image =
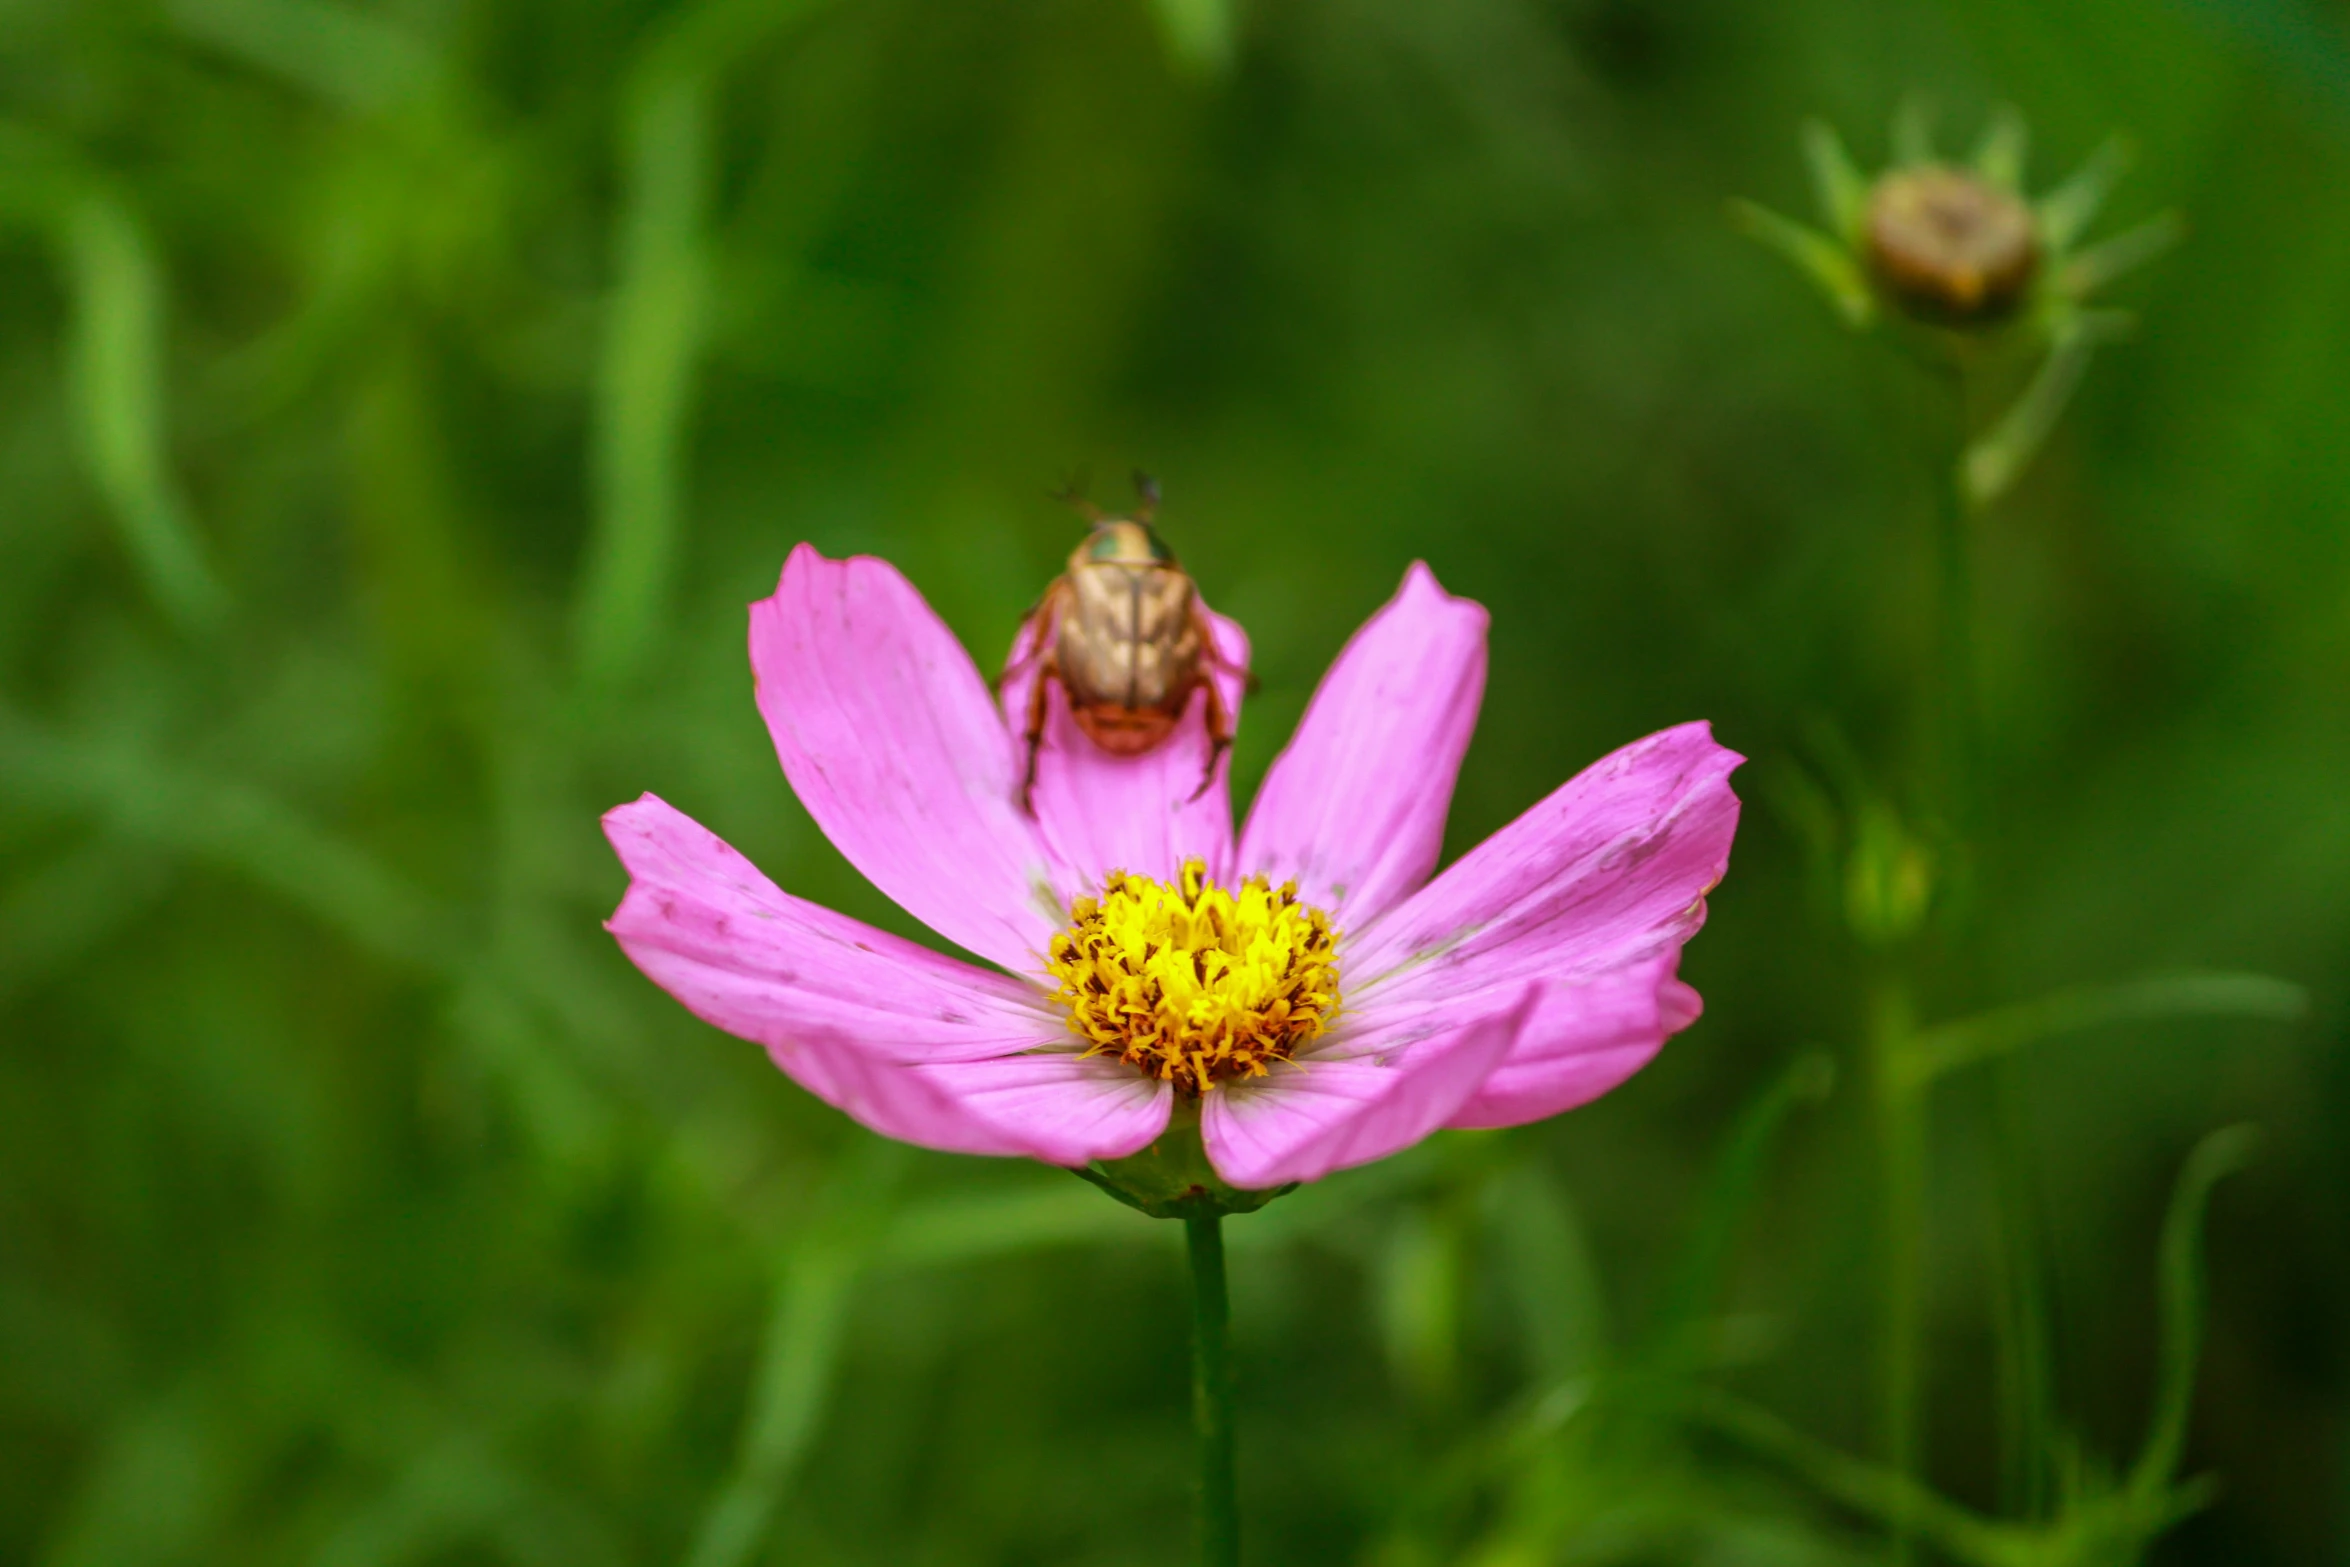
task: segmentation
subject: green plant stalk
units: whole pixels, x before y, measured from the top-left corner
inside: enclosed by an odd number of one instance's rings
[[[1899,1488],[1915,1478],[1918,1446],[1925,1168],[1925,1099],[1901,1068],[1915,1034],[1914,1007],[1906,984],[1889,978],[1872,995],[1868,1023],[1872,1084],[1882,1163],[1881,1315],[1878,1347],[1883,1457]],[[1890,1512],[1889,1562],[1906,1567],[1914,1560],[1915,1522],[1905,1506]]]
[[[2020,1062],[2007,1058],[1991,1064],[1989,1088],[1995,1181],[1993,1225],[1999,1250],[1995,1320],[2003,1499],[2034,1516],[2042,1504],[2050,1454],[2048,1284],[2042,1258],[2038,1197],[2030,1176],[2025,1087]],[[1957,880],[1948,937],[1950,965],[1962,982],[1971,978],[1969,937],[1981,832],[1982,711],[1976,675],[1976,604],[1972,553],[1976,526],[1997,493],[1976,488],[1970,467],[1972,398],[1968,363],[1955,359],[1950,366],[1946,434],[1935,479],[1939,592],[1940,701],[1942,720],[1942,807],[1947,813]]]
[[[1239,1560],[1235,1444],[1233,1422],[1234,1386],[1229,1348],[1229,1307],[1220,1213],[1211,1211],[1186,1214],[1185,1221],[1193,1291],[1193,1399],[1199,1473],[1196,1513],[1198,1560],[1202,1567],[1236,1567]]]

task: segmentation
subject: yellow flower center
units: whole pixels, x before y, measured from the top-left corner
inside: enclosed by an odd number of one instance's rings
[[[1069,1006],[1071,1030],[1088,1042],[1087,1055],[1113,1055],[1193,1095],[1235,1077],[1259,1077],[1321,1034],[1339,1007],[1335,936],[1325,912],[1299,902],[1294,882],[1275,888],[1259,875],[1230,891],[1207,882],[1203,861],[1185,863],[1179,886],[1113,871],[1101,897],[1075,900],[1071,927],[1052,940],[1048,968],[1060,985],[1055,997]]]

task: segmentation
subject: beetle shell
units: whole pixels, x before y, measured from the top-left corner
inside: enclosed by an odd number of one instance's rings
[[[1232,739],[1232,715],[1210,671],[1246,672],[1226,662],[1213,641],[1209,618],[1191,580],[1152,529],[1146,516],[1098,519],[1089,537],[1073,551],[1066,571],[1047,588],[998,684],[1033,665],[1024,732],[1026,758],[1019,798],[1029,810],[1051,683],[1062,686],[1073,720],[1095,748],[1117,757],[1143,756],[1165,741],[1183,718],[1195,692],[1204,692],[1208,755],[1198,790],[1204,793]]]
[[[1170,733],[1199,682],[1204,642],[1191,579],[1172,563],[1133,564],[1074,559],[1061,591],[1053,630],[1056,672],[1068,694],[1073,717],[1091,741],[1112,754],[1129,755],[1146,752]]]

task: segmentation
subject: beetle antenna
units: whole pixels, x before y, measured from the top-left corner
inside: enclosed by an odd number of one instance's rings
[[[1105,514],[1087,496],[1086,492],[1089,487],[1089,474],[1087,469],[1081,466],[1072,472],[1059,489],[1048,492],[1049,497],[1077,511],[1091,523],[1101,523]]]
[[[1140,502],[1136,519],[1146,524],[1151,522],[1161,501],[1161,490],[1157,479],[1137,467],[1132,476],[1133,485]]]

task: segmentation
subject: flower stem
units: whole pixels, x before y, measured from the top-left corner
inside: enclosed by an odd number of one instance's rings
[[[1229,1349],[1229,1309],[1220,1214],[1212,1211],[1185,1215],[1193,1291],[1193,1399],[1199,1469],[1196,1527],[1200,1567],[1236,1567],[1239,1560],[1235,1446],[1233,1423],[1234,1388]]]
[[[1922,1269],[1926,1171],[1925,1108],[1921,1086],[1910,1082],[1902,1070],[1904,1058],[1914,1047],[1915,1017],[1908,989],[1896,978],[1881,983],[1871,999],[1868,1026],[1881,1159],[1882,1241],[1882,1311],[1879,1342],[1882,1439],[1885,1468],[1903,1484],[1913,1480],[1917,1469],[1922,1318]],[[1889,1563],[1904,1567],[1914,1560],[1914,1519],[1903,1505],[1890,1513]]]
[[[1948,366],[1948,424],[1942,472],[1936,474],[1940,636],[1941,784],[1939,805],[1946,815],[1956,884],[1944,937],[1945,979],[1968,991],[1977,983],[1974,908],[1984,850],[1984,720],[1975,649],[1977,609],[1972,555],[1978,524],[2000,492],[1974,483],[1970,368],[1961,359]],[[2031,1517],[2040,1512],[2048,1446],[2049,1289],[2042,1262],[2039,1199],[2031,1174],[2028,1099],[2020,1061],[2004,1057],[1989,1065],[1990,1131],[1995,1179],[1990,1200],[1998,1256],[1993,1269],[2001,1433],[2001,1501]]]

